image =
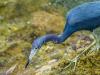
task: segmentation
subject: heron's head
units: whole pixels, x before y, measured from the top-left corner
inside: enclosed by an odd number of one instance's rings
[[[31,62],[33,57],[34,57],[37,52],[41,47],[45,41],[45,38],[44,37],[40,37],[36,39],[35,39],[33,43],[32,42],[32,46],[30,54],[27,62],[25,67],[26,69],[29,63],[30,65],[30,61]]]

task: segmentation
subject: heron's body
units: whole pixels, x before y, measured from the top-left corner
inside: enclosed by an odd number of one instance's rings
[[[100,1],[96,1],[98,2],[91,2],[80,5],[74,8],[68,12],[65,26],[64,30],[63,34],[64,32],[64,36],[68,34],[65,33],[70,32],[68,33],[73,32],[71,33],[81,30],[86,30],[93,31],[95,28],[100,27]],[[64,41],[67,37],[63,39]]]
[[[82,30],[84,26],[85,28],[84,29],[90,28],[91,27],[86,27],[89,25],[93,26],[93,25],[97,27],[98,24],[99,26],[100,22],[100,2],[89,2],[91,3],[86,3],[78,6],[68,12],[67,17],[67,23],[70,25],[75,25],[77,27],[76,25],[79,24],[77,25],[81,25],[82,29],[81,27]],[[94,29],[94,27],[91,28],[92,29]],[[91,30],[89,29],[87,29],[89,30]]]
[[[35,40],[34,41],[32,45],[32,49],[29,57],[28,62],[26,65],[26,68],[27,66],[29,63],[29,61],[31,61],[33,56],[36,54],[37,50],[38,49],[45,43],[49,41],[53,41],[57,43],[61,43],[65,41],[68,37],[72,35],[74,32],[82,30],[86,30],[93,31],[95,28],[100,27],[100,1],[96,1],[98,2],[91,2],[85,3],[76,7],[69,11],[66,18],[67,18],[66,21],[65,27],[63,31],[63,33],[62,33],[58,36],[53,34],[49,34],[38,38]]]

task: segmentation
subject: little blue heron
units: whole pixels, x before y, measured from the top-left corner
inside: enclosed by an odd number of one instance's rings
[[[94,30],[95,29],[99,27],[100,27],[100,1],[96,1],[94,2],[88,2],[75,7],[76,8],[71,9],[68,13],[66,19],[67,17],[66,22],[63,32],[59,35],[51,34],[50,34],[40,37],[34,40],[33,44],[32,42],[32,47],[27,63],[25,67],[29,66],[28,65],[32,60],[32,58],[41,47],[43,44],[49,41],[52,41],[56,43],[57,44],[59,44],[63,42],[75,32],[82,30],[87,30],[93,32]]]

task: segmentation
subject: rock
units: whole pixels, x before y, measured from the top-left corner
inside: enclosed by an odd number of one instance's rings
[[[0,73],[0,75],[12,75],[12,74],[17,66],[19,64],[16,64],[14,65],[7,70],[3,72]]]
[[[13,72],[15,69],[17,65],[16,63],[15,65],[10,68],[6,71],[6,75],[10,75],[12,72],[13,74]]]
[[[57,59],[54,59],[50,61],[49,60],[48,64],[51,65],[55,63],[56,61],[57,63]]]
[[[47,65],[45,65],[40,68],[36,70],[36,75],[43,75],[45,73],[49,73],[47,72],[51,71],[52,67],[56,64],[57,60],[58,59],[55,59],[48,61]]]

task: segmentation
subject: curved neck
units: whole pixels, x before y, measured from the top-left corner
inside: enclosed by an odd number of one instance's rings
[[[59,35],[59,39],[60,39],[59,43],[62,43],[63,42],[71,36],[75,31],[71,30],[66,30],[61,34]]]
[[[55,42],[55,43],[61,40],[59,39],[58,35],[52,34],[47,34],[49,35],[45,35],[43,40],[44,40],[45,43],[51,41]]]
[[[49,34],[44,36],[45,41],[44,39],[45,42],[52,41],[56,43],[62,43],[63,42],[70,36],[75,32],[75,29],[70,28],[72,27],[68,27],[63,31],[64,32],[59,35]]]
[[[65,32],[67,33],[63,33],[59,35],[49,34],[44,36],[44,39],[43,39],[45,43],[51,41],[52,41],[59,44],[60,43],[64,42],[70,35],[72,35],[73,32]]]

